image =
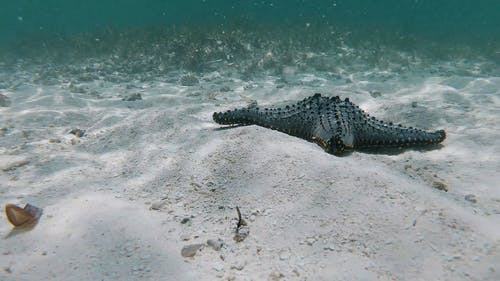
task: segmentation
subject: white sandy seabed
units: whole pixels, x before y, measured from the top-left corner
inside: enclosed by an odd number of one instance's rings
[[[155,81],[118,83],[99,81],[45,85],[26,82],[0,91],[11,100],[9,106],[0,108],[0,205],[32,203],[45,211],[36,228],[27,232],[13,233],[5,216],[0,216],[0,280],[386,280],[500,280],[500,77],[434,76],[425,73],[404,78],[370,79],[369,73],[351,74],[347,81],[309,74],[295,74],[291,70],[288,84],[279,85],[278,77],[268,76],[252,81],[244,81],[214,72],[198,77],[200,83],[183,87],[178,81],[181,75]],[[448,137],[440,149],[424,151],[407,150],[397,154],[377,154],[356,152],[344,157],[329,155],[315,144],[254,125],[221,130],[212,120],[212,113],[246,105],[251,98],[263,105],[302,99],[315,92],[346,97],[376,117],[426,129],[446,129]],[[208,246],[201,248],[194,257],[183,257],[180,250],[187,245],[205,243],[209,239],[221,239],[224,243],[219,252]],[[251,231],[242,243],[233,240],[236,223],[236,206],[240,207]],[[142,100],[125,101],[121,98],[140,92]],[[68,132],[76,128],[85,130],[85,136],[78,137]],[[435,187],[447,187],[447,193]]]

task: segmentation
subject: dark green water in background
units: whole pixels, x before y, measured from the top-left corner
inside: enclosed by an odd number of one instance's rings
[[[370,67],[400,72],[397,68],[425,67],[433,63],[444,65],[448,62],[466,62],[470,65],[482,63],[478,75],[500,75],[500,0],[337,0],[333,1],[277,0],[272,1],[188,0],[99,0],[74,1],[68,0],[29,0],[3,1],[0,14],[0,62],[15,63],[20,59],[25,63],[34,62],[70,65],[85,60],[99,60],[106,69],[101,72],[146,73],[161,75],[168,71],[182,69],[199,73],[215,69],[214,63],[231,67],[245,77],[266,71],[272,74],[280,73],[284,66],[293,66],[301,69],[312,68],[318,71],[333,71],[339,66],[357,69]],[[467,72],[472,68],[464,66]]]
[[[171,0],[90,0],[82,1],[60,0],[23,0],[11,1],[3,0],[0,16],[0,35],[3,44],[36,35],[51,33],[70,33],[87,32],[106,27],[123,28],[149,26],[182,25],[224,25],[242,22],[278,25],[301,24],[309,24],[340,27],[354,30],[381,30],[424,36],[438,40],[456,40],[477,43],[486,43],[498,42],[500,35],[500,1],[494,0],[349,0],[323,1],[289,0],[278,1],[192,0],[175,1]]]

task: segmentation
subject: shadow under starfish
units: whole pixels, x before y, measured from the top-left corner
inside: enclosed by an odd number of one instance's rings
[[[316,94],[295,104],[272,108],[259,108],[255,102],[248,107],[224,112],[214,112],[213,117],[214,121],[223,125],[257,125],[276,130],[317,143],[327,152],[338,156],[345,155],[354,150],[375,153],[396,154],[405,151],[401,148],[418,148],[427,150],[441,147],[440,143],[445,140],[446,134],[444,130],[439,130],[432,132],[379,120],[371,116],[354,104],[347,98],[343,100],[339,97],[326,97]]]

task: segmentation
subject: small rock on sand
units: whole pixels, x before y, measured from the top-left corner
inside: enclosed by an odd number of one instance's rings
[[[180,84],[183,86],[193,86],[199,83],[199,81],[197,77],[195,75],[191,74],[185,74],[187,75],[183,75],[180,80]]]
[[[122,101],[133,101],[142,100],[142,95],[139,93],[133,93],[135,94],[130,94],[122,98]]]
[[[246,238],[249,234],[249,228],[245,226],[238,228],[235,235],[233,239],[237,242],[241,242],[246,239]]]
[[[473,194],[468,194],[467,195],[466,194],[464,198],[467,202],[468,201],[472,203],[477,203],[477,197]]]
[[[30,160],[26,158],[18,156],[10,156],[4,155],[0,161],[0,170],[1,170],[5,172],[11,171],[26,165],[30,163]]]
[[[238,262],[232,265],[231,266],[230,268],[233,269],[240,271],[244,269],[245,265],[246,264]]]
[[[444,183],[440,181],[435,180],[435,181],[432,182],[432,187],[433,187],[439,190],[446,191],[447,193],[448,189],[448,186]]]
[[[183,247],[181,251],[181,255],[184,257],[193,257],[198,251],[204,247],[204,244],[190,244],[192,245],[187,245]]]
[[[81,136],[82,138],[85,134],[85,130],[80,130],[82,129],[74,128],[76,129],[72,129],[69,133],[74,135],[80,138]]]
[[[369,92],[372,97],[375,98],[381,97],[382,93],[381,95],[381,92],[377,91],[371,91]]]
[[[153,210],[160,210],[163,204],[163,202],[161,201],[156,201],[152,203],[150,209]]]
[[[10,106],[11,102],[9,98],[6,96],[2,94],[0,94],[0,107],[6,107]]]
[[[222,264],[218,263],[214,264],[212,267],[214,270],[219,272],[224,270],[224,266]]]
[[[219,251],[220,251],[223,245],[223,241],[219,239],[215,240],[216,239],[211,239],[207,240],[207,245],[213,248],[214,250]]]

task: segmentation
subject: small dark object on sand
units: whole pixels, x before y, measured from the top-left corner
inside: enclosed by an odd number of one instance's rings
[[[78,137],[83,137],[85,134],[85,130],[83,130],[76,128],[77,129],[72,129],[69,133],[74,135]]]
[[[7,95],[0,94],[0,107],[6,107],[10,106],[11,102],[9,98],[9,97],[5,96]]]
[[[122,98],[122,101],[133,101],[142,100],[142,95],[139,93],[134,93]]]
[[[235,235],[233,239],[237,242],[241,242],[246,239],[246,238],[249,234],[249,229],[245,220],[242,218],[241,213],[239,207],[236,207],[238,218],[237,226]]]

